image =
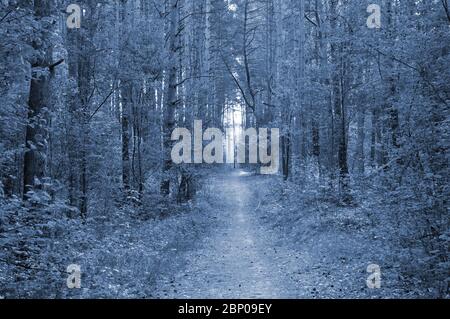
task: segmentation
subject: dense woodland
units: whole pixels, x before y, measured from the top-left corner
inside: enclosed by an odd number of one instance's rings
[[[0,297],[68,297],[72,292],[61,292],[68,265],[81,256],[74,253],[92,251],[94,243],[123,224],[143,223],[156,218],[155,227],[174,215],[181,220],[192,210],[206,178],[216,169],[233,168],[225,165],[188,164],[174,165],[170,157],[172,131],[176,127],[192,128],[194,120],[203,120],[204,127],[224,128],[238,117],[241,127],[275,127],[281,130],[279,186],[299,193],[314,189],[316,198],[336,210],[368,207],[377,227],[385,227],[384,238],[395,244],[399,276],[419,296],[448,297],[450,225],[448,201],[449,195],[450,9],[448,0],[373,0],[367,1],[331,0],[7,0],[0,3],[0,248]],[[381,9],[381,28],[367,28],[368,5],[377,2]],[[68,7],[73,2],[82,8],[80,28],[67,28]],[[188,226],[168,227],[159,232],[189,231]],[[113,296],[105,291],[97,296]],[[85,291],[84,297],[97,295]]]

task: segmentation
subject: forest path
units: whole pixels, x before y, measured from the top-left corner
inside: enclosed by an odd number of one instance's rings
[[[197,247],[187,253],[184,259],[187,264],[178,266],[178,273],[165,276],[157,281],[157,291],[156,295],[162,298],[294,298],[303,296],[301,288],[294,280],[295,269],[300,258],[297,253],[279,245],[273,234],[258,221],[257,211],[258,203],[258,180],[264,176],[253,176],[243,171],[236,171],[229,175],[220,175],[212,180],[211,191],[221,193],[219,197],[226,208],[217,214],[215,228]]]

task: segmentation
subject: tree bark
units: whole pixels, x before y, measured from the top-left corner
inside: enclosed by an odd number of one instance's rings
[[[175,126],[175,110],[177,102],[177,87],[176,83],[178,70],[177,71],[178,60],[177,62],[179,29],[178,22],[178,0],[171,0],[170,5],[168,38],[169,46],[169,66],[167,71],[167,75],[165,87],[165,94],[163,114],[163,174],[160,187],[160,191],[162,195],[167,196],[170,194],[170,188],[171,172],[173,165],[171,157],[171,149],[173,144],[171,140],[171,134]]]
[[[365,156],[364,152],[365,132],[365,113],[361,106],[359,107],[357,113],[357,131],[356,154],[355,153],[356,160],[356,172],[361,179],[364,175],[365,169]]]
[[[132,84],[127,84],[122,91],[122,112],[121,117],[122,139],[122,181],[125,192],[128,192],[130,189],[130,162],[129,145],[130,141],[129,126],[129,119],[130,109],[132,102]]]
[[[45,176],[47,144],[46,138],[47,132],[45,127],[47,123],[46,116],[43,111],[44,107],[48,107],[49,97],[49,83],[53,69],[52,64],[52,47],[49,37],[50,30],[45,30],[41,43],[33,42],[33,48],[38,51],[42,51],[42,58],[38,58],[34,61],[30,61],[32,68],[28,106],[28,124],[26,128],[26,137],[25,144],[27,149],[24,155],[23,178],[23,195],[26,200],[27,194],[35,186],[35,181]],[[34,15],[38,20],[47,18],[51,16],[54,4],[53,1],[36,0],[34,3]]]

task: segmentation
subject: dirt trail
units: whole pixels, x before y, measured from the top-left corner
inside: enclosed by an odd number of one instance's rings
[[[294,252],[282,247],[278,247],[273,235],[259,223],[256,211],[258,200],[253,196],[257,186],[256,180],[260,177],[250,176],[241,170],[229,176],[220,176],[214,179],[211,186],[213,190],[217,191],[227,208],[218,215],[214,231],[207,237],[194,249],[186,254],[186,265],[180,265],[178,273],[160,279],[157,283],[157,296],[164,298],[294,298],[303,296],[302,288],[293,279],[292,275],[298,268],[299,256]]]

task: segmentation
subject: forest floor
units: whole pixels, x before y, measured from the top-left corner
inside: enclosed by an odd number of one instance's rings
[[[325,213],[320,209],[304,209],[291,198],[282,198],[285,194],[276,187],[284,182],[273,176],[257,176],[241,171],[236,171],[230,175],[221,174],[211,179],[209,184],[210,192],[215,193],[220,209],[212,209],[206,213],[212,217],[211,230],[200,240],[177,260],[178,264],[172,264],[169,271],[162,273],[156,281],[156,292],[154,296],[158,298],[325,298],[364,298],[407,297],[405,292],[398,288],[397,273],[392,271],[392,266],[385,261],[381,266],[383,273],[382,289],[369,289],[366,285],[366,280],[369,275],[366,271],[367,265],[386,258],[389,254],[386,250],[385,242],[364,229],[369,223],[357,208],[351,208],[349,212],[343,212],[343,219],[331,214],[325,218],[318,215]],[[290,194],[299,200],[304,199],[302,194]],[[329,227],[331,222],[343,224]],[[319,219],[310,217],[319,216]]]
[[[399,245],[393,240],[395,231],[389,231],[379,207],[366,200],[351,207],[341,207],[312,187],[302,187],[298,184],[283,181],[279,176],[254,175],[241,170],[230,172],[212,172],[202,180],[202,186],[193,201],[180,205],[157,204],[150,198],[139,207],[125,206],[115,213],[94,215],[84,223],[72,218],[56,219],[60,223],[52,226],[55,233],[47,247],[34,257],[39,268],[21,269],[0,262],[0,297],[69,298],[390,298],[396,297],[411,298],[424,295],[415,283],[407,280],[403,274],[410,262],[399,263]],[[81,289],[67,289],[65,268],[70,264],[79,264],[82,270]],[[369,289],[365,283],[369,275],[366,270],[369,264],[378,264],[381,269],[381,289]],[[33,245],[48,227],[47,222],[43,227],[17,233],[17,239]],[[29,233],[29,238],[24,238],[24,233]]]

